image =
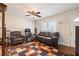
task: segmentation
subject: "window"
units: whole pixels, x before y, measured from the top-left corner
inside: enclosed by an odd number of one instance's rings
[[[48,21],[50,22],[42,23],[42,31],[49,32],[56,32],[57,30],[57,22],[55,21]]]
[[[48,31],[51,32],[56,32],[57,30],[57,25],[56,21],[51,21],[53,22],[48,22]]]
[[[42,31],[48,32],[47,31],[47,23],[42,23]]]

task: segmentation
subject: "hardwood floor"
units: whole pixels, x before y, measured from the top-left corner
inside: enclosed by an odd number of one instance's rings
[[[60,51],[66,54],[75,56],[75,48],[63,45],[60,45],[58,46]]]

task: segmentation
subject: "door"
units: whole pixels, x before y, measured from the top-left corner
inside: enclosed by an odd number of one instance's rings
[[[79,26],[76,26],[75,28],[75,32],[76,38],[75,36],[76,40],[76,55],[79,56]]]

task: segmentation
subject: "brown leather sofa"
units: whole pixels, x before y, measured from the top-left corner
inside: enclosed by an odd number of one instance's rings
[[[50,32],[40,32],[37,36],[36,34],[36,39],[40,41],[49,45],[52,45],[57,46],[58,45],[59,33],[57,32],[52,33]]]
[[[10,33],[10,37],[11,45],[18,44],[19,43],[23,43],[25,41],[25,37],[23,35],[22,36],[20,31],[13,31],[11,32]]]

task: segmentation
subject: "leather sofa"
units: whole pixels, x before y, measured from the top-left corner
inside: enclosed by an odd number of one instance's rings
[[[49,45],[58,46],[59,33],[57,32],[52,33],[50,32],[40,32],[40,33],[36,35],[36,39],[40,41],[41,42],[45,43]]]
[[[21,32],[19,31],[14,31],[10,32],[10,37],[11,45],[18,44],[18,43],[22,43],[26,40],[23,39],[25,38],[22,34],[21,36]]]

